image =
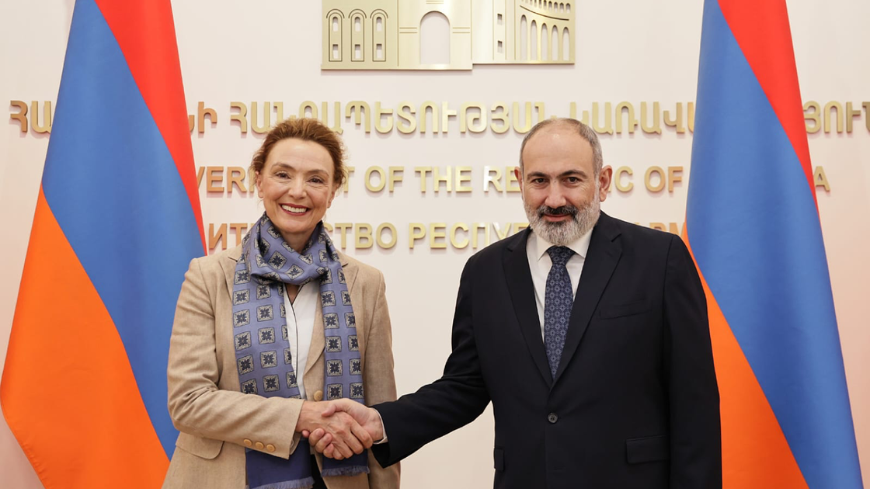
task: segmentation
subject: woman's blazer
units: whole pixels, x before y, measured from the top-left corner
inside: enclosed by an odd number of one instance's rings
[[[245,446],[286,459],[295,451],[301,437],[294,431],[303,401],[298,399],[272,398],[242,394],[236,367],[233,330],[231,322],[233,275],[242,250],[240,246],[217,254],[192,260],[179,296],[170,344],[168,371],[168,406],[174,425],[180,432],[170,466],[163,485],[164,489],[207,487],[213,489],[244,489],[246,484]],[[390,318],[386,301],[383,274],[376,269],[339,253],[355,313],[365,385],[365,404],[371,405],[396,399]],[[319,401],[323,398],[324,372],[324,339],[321,308],[318,304],[308,361],[302,378],[308,400]],[[397,467],[382,468],[370,453],[369,458],[370,474],[350,477],[324,477],[329,489],[391,489],[399,487],[399,471]]]

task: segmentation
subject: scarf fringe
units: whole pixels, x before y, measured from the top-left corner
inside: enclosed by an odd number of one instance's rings
[[[371,473],[367,465],[355,465],[353,466],[339,467],[325,468],[321,471],[321,475],[330,477],[335,476],[352,476]]]
[[[314,485],[314,481],[313,477],[308,477],[300,480],[290,481],[286,481],[278,483],[270,483],[254,487],[246,486],[249,489],[311,489]]]

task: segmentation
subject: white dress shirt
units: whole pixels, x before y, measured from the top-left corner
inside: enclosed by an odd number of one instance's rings
[[[552,261],[547,251],[553,245],[539,235],[532,233],[527,240],[527,253],[535,294],[538,315],[540,323],[542,338],[544,337],[544,309],[547,277],[552,267]],[[581,237],[567,245],[574,253],[566,264],[572,287],[572,298],[576,297],[577,290],[591,239],[592,230],[590,230]]]
[[[317,301],[320,300],[318,282],[316,281],[299,288],[295,301],[291,303],[287,294],[284,295],[288,336],[291,350],[293,370],[297,377],[297,383],[302,399],[305,399],[305,391],[303,383],[303,376],[306,365],[312,338],[317,307]]]

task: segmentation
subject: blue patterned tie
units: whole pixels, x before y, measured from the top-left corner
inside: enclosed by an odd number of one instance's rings
[[[564,346],[573,304],[572,286],[566,265],[574,252],[566,247],[554,246],[546,250],[552,259],[552,267],[547,277],[545,294],[544,331],[545,346],[552,376],[555,378]]]

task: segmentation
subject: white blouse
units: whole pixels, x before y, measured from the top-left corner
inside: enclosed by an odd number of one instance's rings
[[[287,332],[291,350],[293,369],[297,377],[297,383],[302,399],[306,398],[304,386],[302,381],[307,361],[312,338],[319,294],[319,282],[312,282],[300,288],[295,301],[291,303],[287,294],[284,294],[284,299],[286,312]]]

